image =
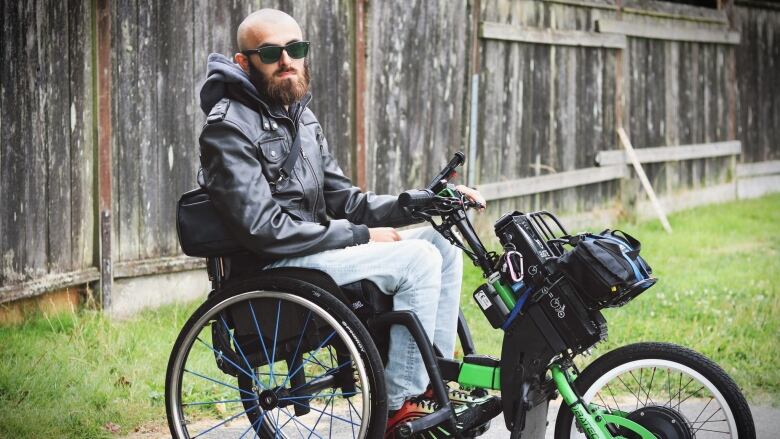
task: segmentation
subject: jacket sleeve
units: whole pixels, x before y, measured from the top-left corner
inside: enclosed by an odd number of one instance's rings
[[[262,171],[262,165],[257,157],[254,145],[235,124],[228,120],[205,125],[200,137],[201,164],[204,170],[206,187],[214,205],[220,212],[223,219],[241,243],[251,251],[265,258],[274,259],[310,254],[332,249],[337,249],[368,242],[369,235],[367,226],[354,224],[344,219],[331,220],[323,224],[298,220],[285,213],[273,199],[270,187]]]
[[[398,205],[398,197],[390,195],[378,195],[371,192],[362,192],[360,188],[354,186],[348,177],[344,175],[336,160],[329,151],[325,137],[320,139],[322,151],[322,159],[324,175],[324,197],[328,215],[333,218],[343,218],[357,224],[364,224],[370,227],[399,227],[421,222],[422,220],[413,218],[408,210]]]

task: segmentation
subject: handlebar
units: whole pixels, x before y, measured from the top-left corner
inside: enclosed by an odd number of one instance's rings
[[[411,190],[401,193],[398,198],[399,205],[403,207],[428,207],[436,195],[430,190]]]
[[[455,169],[463,164],[465,160],[465,156],[461,151],[457,151],[449,162],[423,190],[412,190],[406,191],[400,194],[398,199],[399,203],[402,207],[417,208],[425,208],[433,206],[438,201],[443,201],[451,206],[451,200],[446,200],[436,194],[445,189],[449,179],[453,177],[455,173]],[[463,202],[462,207],[481,207],[481,206],[468,202]]]
[[[456,152],[450,161],[428,185],[423,190],[411,190],[401,193],[398,198],[399,206],[406,208],[412,208],[424,218],[432,224],[435,229],[456,246],[464,250],[471,260],[487,274],[494,273],[494,257],[487,251],[474,230],[465,210],[472,207],[483,208],[481,204],[467,199],[463,196],[457,197],[437,195],[447,187],[449,180],[454,176],[456,168],[464,163],[465,155],[461,152]],[[458,239],[451,231],[451,227],[456,227],[463,239],[472,250],[467,249],[463,242]],[[441,216],[442,221],[439,225],[433,221],[432,216]]]

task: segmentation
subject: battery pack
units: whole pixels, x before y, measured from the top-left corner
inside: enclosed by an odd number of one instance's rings
[[[509,313],[508,309],[501,298],[493,288],[487,284],[483,284],[477,288],[473,294],[474,299],[483,313],[491,324],[493,328],[499,328],[503,325]]]

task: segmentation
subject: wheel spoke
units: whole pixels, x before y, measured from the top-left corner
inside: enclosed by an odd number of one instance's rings
[[[216,350],[212,346],[205,342],[199,337],[195,338],[201,343],[207,347],[213,352],[218,355],[223,359],[243,373],[248,377],[254,381],[255,379],[253,374],[246,371],[241,367],[222,354],[221,352]]]
[[[670,405],[670,409],[675,407],[679,408],[680,404],[683,402],[681,397],[682,391],[690,385],[690,383],[694,381],[694,378],[692,378],[687,382],[685,386],[681,386],[682,378],[682,373],[680,373],[680,386],[678,389],[677,395],[678,403],[674,406],[671,405],[673,399],[669,401]]]
[[[299,421],[292,415],[286,410],[284,410],[287,415],[290,416],[291,420],[297,425],[299,425],[309,432],[310,433],[309,438],[313,433],[313,435],[319,437],[317,438],[324,439],[311,429],[306,426]]]
[[[235,340],[234,335],[230,330],[225,322],[224,317],[220,315],[220,319],[225,329],[228,333],[233,344],[237,348],[247,367],[251,374],[251,377],[254,383],[263,387],[262,384],[260,384],[258,379],[254,372],[252,367],[242,350],[239,343]]]
[[[645,401],[644,405],[646,406],[648,401],[650,400],[649,394],[650,395],[652,391],[652,386],[656,372],[657,368],[655,367],[653,367],[653,371],[651,377],[649,386],[647,394],[648,398]],[[653,404],[655,404],[654,401]]]
[[[226,419],[219,423],[204,431],[191,438],[191,439],[195,439],[227,423],[236,418],[245,414],[249,411],[255,409],[255,407],[252,407],[230,417],[230,418]]]
[[[252,423],[250,425],[242,434],[238,439],[242,439],[249,431],[253,431],[256,436],[256,434],[257,426],[260,421],[262,421],[263,417],[261,413],[261,416],[257,416],[259,417]]]
[[[187,369],[184,369],[184,371],[199,377],[215,383],[238,391],[252,396],[257,396],[253,393],[228,384],[222,382],[209,377]]]
[[[359,425],[361,424],[356,424],[349,420],[341,417],[340,416],[336,416],[334,415],[333,417],[347,423],[360,426]],[[311,407],[309,407],[310,409],[320,413],[326,413],[321,410]],[[307,406],[303,404],[295,401],[290,401],[294,404],[302,406]]]
[[[618,379],[628,391],[630,393],[638,400],[639,400],[639,396],[633,393],[629,386],[627,386],[625,382],[618,375]]]
[[[275,357],[279,326],[281,303],[281,299],[277,299],[277,308],[275,328],[272,350],[271,359],[269,364],[271,372],[274,387],[276,385],[276,381],[274,376],[273,369],[275,361]]]
[[[252,399],[242,399],[226,400],[214,401],[202,402],[182,403],[182,406],[186,407],[188,406],[207,405],[223,403],[246,402],[252,401],[256,401],[259,399],[256,397]]]
[[[355,439],[355,434],[353,421],[352,414],[352,410],[355,410],[356,414],[358,412],[357,411],[354,407],[352,403],[348,398],[347,400],[349,405],[348,409],[348,413],[350,418],[350,423],[353,425],[350,425],[353,439]]]
[[[696,431],[710,432],[728,435],[732,434],[730,433],[732,432],[728,431],[710,430],[708,429],[696,429]]]
[[[641,398],[641,393],[644,393],[646,397],[646,401],[649,400],[655,406],[655,402],[650,398],[650,396],[648,392],[643,392],[643,389],[641,384],[642,374],[643,369],[640,369],[640,378],[638,381],[636,378],[632,372],[633,371],[629,371],[629,373],[639,385],[639,387],[637,391],[638,395],[637,400],[637,405],[635,409],[638,409],[638,404],[642,403]],[[643,407],[644,406],[648,405],[645,403],[643,403]]]
[[[282,409],[289,418],[291,418],[286,421],[284,425],[288,423],[293,420],[293,417],[286,408]],[[299,426],[295,423],[293,423],[301,438],[305,438],[304,434],[301,431]]]
[[[616,405],[616,407],[619,411],[623,411],[618,404],[614,394],[612,391],[610,386],[608,385],[610,384],[606,384],[606,387],[612,397],[612,398]]]
[[[722,407],[716,411],[711,414],[709,418],[703,422],[701,426],[695,430],[694,430],[693,434],[695,435],[695,433],[699,431],[710,419],[718,413],[722,411]]]
[[[692,393],[685,397],[685,398],[678,402],[677,407],[678,408],[679,408],[681,404],[689,399],[694,396],[695,396],[696,393],[705,388],[704,387],[703,384],[701,387]]]
[[[284,387],[292,376],[294,376],[305,364],[309,363],[309,359],[305,359],[294,371],[288,374],[285,380],[279,388],[284,388]],[[325,344],[336,334],[335,330],[321,342],[314,352],[316,353],[320,351]],[[307,351],[308,358],[312,358],[312,353]]]
[[[316,410],[320,412],[320,414],[312,429],[316,429],[318,427],[317,426],[322,418],[323,414],[327,414],[326,411],[322,411]],[[325,410],[327,410],[328,407],[332,401],[333,398],[331,397],[328,401],[325,406]],[[331,424],[332,426],[332,422],[331,420]]]
[[[252,302],[250,299],[248,302],[253,319],[254,324],[258,334],[260,341],[266,360],[269,358],[267,349],[265,344],[263,335],[258,323],[255,312],[253,308]],[[270,373],[272,379],[273,377],[273,371],[272,366],[268,365],[270,366]]]
[[[306,332],[311,316],[311,310],[309,310],[305,321],[304,326],[300,334],[293,356],[291,357],[293,360],[297,358],[303,337]]]

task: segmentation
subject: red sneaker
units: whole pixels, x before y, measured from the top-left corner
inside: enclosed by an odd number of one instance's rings
[[[456,415],[458,431],[463,432],[468,430],[473,432],[472,437],[482,433],[488,428],[480,429],[494,417],[501,412],[500,398],[493,396],[488,396],[480,398],[470,397],[465,397],[463,393],[456,395],[452,394],[457,390],[450,389],[450,397]],[[406,422],[426,416],[436,411],[440,406],[434,399],[431,388],[421,395],[408,399],[397,411],[390,413],[384,439],[396,439],[395,432],[396,428]],[[453,432],[446,425],[439,425],[427,431],[425,437],[448,438],[454,436]]]

